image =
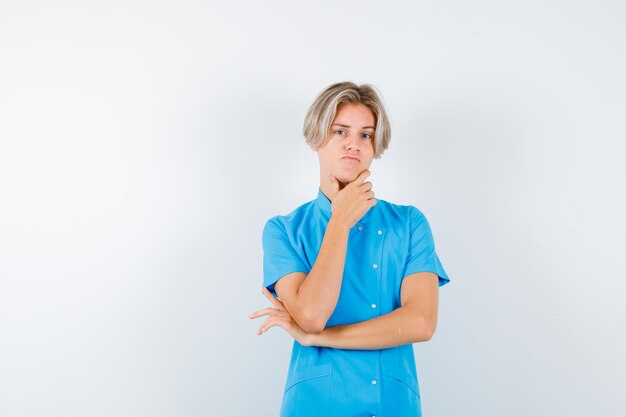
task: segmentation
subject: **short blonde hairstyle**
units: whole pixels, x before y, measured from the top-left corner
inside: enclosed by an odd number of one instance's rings
[[[364,84],[358,85],[352,82],[339,82],[329,86],[318,95],[310,107],[306,115],[303,127],[303,133],[308,145],[317,151],[323,145],[329,133],[332,122],[340,105],[347,103],[362,103],[370,109],[375,119],[374,146],[374,158],[380,158],[389,145],[391,133],[390,124],[381,96],[375,87],[370,84]]]

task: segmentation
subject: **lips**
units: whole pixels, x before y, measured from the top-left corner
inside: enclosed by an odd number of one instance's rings
[[[361,160],[358,157],[349,155],[350,156],[345,156],[341,159],[353,160],[352,161],[358,162]]]

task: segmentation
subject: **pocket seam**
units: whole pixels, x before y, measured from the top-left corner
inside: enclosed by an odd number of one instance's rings
[[[421,399],[417,383],[409,373],[397,367],[389,368],[391,367],[386,367],[382,370],[383,374],[384,374],[397,380],[403,383],[415,393],[417,397]]]
[[[295,385],[302,382],[313,379],[325,377],[331,375],[332,371],[332,363],[317,365],[297,371],[290,375],[287,380],[285,389],[285,393],[291,389]]]

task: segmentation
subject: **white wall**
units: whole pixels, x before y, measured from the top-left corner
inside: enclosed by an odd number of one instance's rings
[[[0,416],[277,416],[292,340],[279,327],[260,337],[254,334],[261,322],[248,320],[247,314],[267,305],[260,292],[262,273],[261,230],[267,217],[288,212],[317,195],[317,156],[305,146],[300,130],[306,110],[316,94],[328,84],[343,80],[374,83],[383,93],[394,125],[391,147],[372,167],[376,197],[421,208],[431,222],[439,254],[452,282],[441,290],[439,326],[432,341],[415,346],[424,416],[622,416],[626,414],[625,311],[626,246],[624,180],[626,92],[626,8],[621,1],[548,1],[516,2],[276,2],[125,1],[109,2],[3,2],[0,6]]]

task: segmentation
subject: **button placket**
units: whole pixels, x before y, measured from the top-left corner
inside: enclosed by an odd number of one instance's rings
[[[383,259],[384,237],[384,232],[383,228],[372,227],[372,234],[375,230],[374,240],[377,240],[378,252],[378,262],[373,264],[372,267],[377,270],[378,276],[378,292],[374,295],[376,298],[371,299],[371,309],[373,315],[380,315],[384,313],[379,306],[381,299],[381,294],[382,288],[385,284],[383,281],[385,277],[385,273],[379,267],[382,263]]]
[[[381,236],[382,236],[383,233],[381,229],[378,229],[377,232],[378,235]],[[372,266],[374,269],[378,269],[378,265],[379,266],[377,263],[373,263]]]

